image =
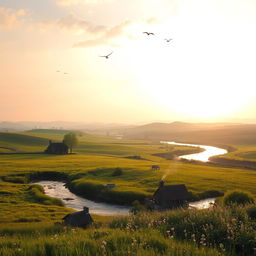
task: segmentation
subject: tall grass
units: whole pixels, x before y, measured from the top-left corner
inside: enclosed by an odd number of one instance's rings
[[[142,230],[131,233],[117,229],[114,230],[103,228],[101,229],[91,229],[86,231],[78,229],[69,229],[65,230],[61,233],[57,232],[47,236],[43,233],[38,232],[36,234],[24,236],[3,236],[0,242],[0,255],[3,256],[72,256],[80,256],[84,255],[93,256],[100,256],[104,255],[111,256],[144,255],[146,256],[167,255],[178,256],[185,255],[190,256],[223,255],[216,250],[207,248],[199,248],[195,245],[188,243],[177,242],[172,239],[165,237],[156,230]]]
[[[164,236],[193,243],[202,246],[218,248],[229,253],[228,255],[235,253],[238,255],[254,255],[256,246],[256,225],[255,220],[248,215],[248,210],[253,206],[239,206],[236,205],[228,207],[218,206],[208,210],[181,210],[158,213],[144,213],[129,217],[115,219],[109,224],[113,228],[118,228],[132,232],[136,230],[151,228],[159,230]]]

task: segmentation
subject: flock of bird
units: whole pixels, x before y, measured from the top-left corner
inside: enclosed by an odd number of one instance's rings
[[[146,36],[152,36],[156,35],[152,32],[145,32],[147,31],[141,33],[148,35]],[[107,55],[100,56],[98,57],[103,57],[104,58],[109,59],[109,57],[114,53],[112,52]],[[167,39],[163,39],[168,43],[170,42],[174,39],[171,38]]]
[[[141,32],[144,34],[148,36],[154,36],[156,35],[152,32],[150,32],[144,31],[146,32]],[[114,53],[112,52],[106,55],[100,56],[98,56],[104,58],[109,59],[109,57]],[[171,38],[167,39],[163,39],[168,43],[170,42],[174,39]],[[68,75],[68,74],[67,72],[63,72],[64,75]],[[58,73],[62,71],[58,70],[55,72],[59,72]]]

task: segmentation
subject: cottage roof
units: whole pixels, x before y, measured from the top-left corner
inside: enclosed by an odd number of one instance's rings
[[[68,147],[65,143],[61,142],[52,142],[50,145],[50,147],[58,148],[62,149],[65,148],[63,149],[68,149]]]
[[[46,150],[45,149],[45,153],[54,154],[68,154],[68,149],[69,149],[67,145],[65,143],[61,142],[52,142],[50,139],[49,144]]]
[[[89,224],[93,222],[93,220],[91,216],[88,212],[82,211],[77,212],[71,213],[66,215],[63,219],[64,220],[70,225],[75,226],[83,226]]]
[[[177,185],[166,185],[160,186],[155,192],[153,197],[160,198],[163,200],[186,200],[190,198],[191,197],[185,185],[184,184],[181,184]]]

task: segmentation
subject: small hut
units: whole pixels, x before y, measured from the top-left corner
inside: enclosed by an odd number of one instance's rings
[[[153,165],[151,166],[152,170],[160,170],[160,166],[158,165]]]
[[[189,204],[187,202],[191,197],[185,185],[184,184],[174,185],[164,185],[164,181],[160,180],[159,187],[155,192],[153,196],[153,200],[157,209],[162,210],[172,209],[180,207],[185,207]]]
[[[84,207],[82,211],[71,213],[66,215],[63,219],[65,225],[69,226],[78,227],[86,228],[94,221],[89,213],[89,209],[88,207]]]
[[[68,147],[65,143],[61,142],[53,142],[50,140],[49,139],[49,144],[47,148],[44,152],[47,154],[57,154],[61,155],[68,154],[69,147],[68,149]]]

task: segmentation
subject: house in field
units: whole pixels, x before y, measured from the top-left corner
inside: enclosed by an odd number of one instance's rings
[[[65,225],[70,226],[76,227],[87,228],[91,223],[92,225],[93,220],[90,214],[89,213],[89,209],[88,207],[84,207],[82,211],[71,213],[66,215],[63,219]]]
[[[158,165],[152,165],[151,168],[153,170],[160,170],[160,166]]]
[[[49,144],[47,148],[44,152],[47,154],[57,154],[61,155],[68,154],[69,147],[68,149],[68,147],[65,143],[61,142],[53,142],[50,140],[49,139]]]
[[[161,180],[158,188],[155,192],[153,196],[152,200],[154,203],[154,209],[163,210],[172,209],[182,207],[187,207],[188,205],[188,201],[191,197],[185,185],[184,184],[174,185],[164,185],[164,181]]]

